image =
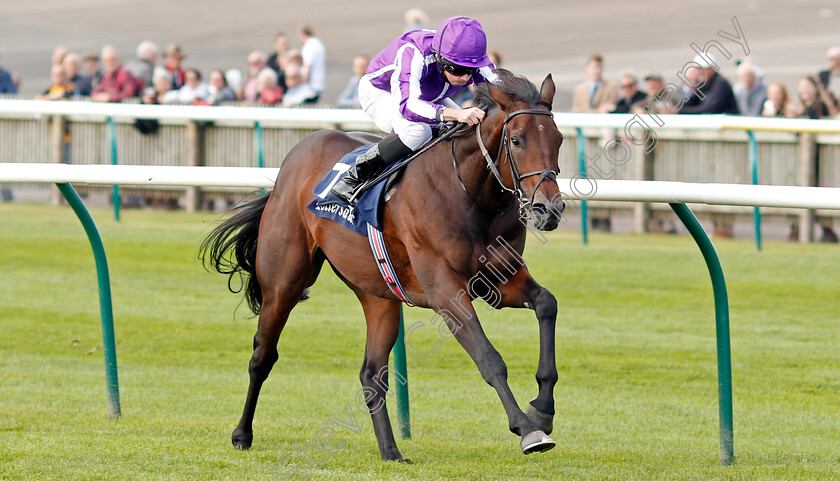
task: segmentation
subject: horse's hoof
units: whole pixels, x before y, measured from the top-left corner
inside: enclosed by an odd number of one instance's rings
[[[543,452],[552,449],[556,444],[554,440],[547,436],[544,432],[538,430],[529,433],[522,437],[520,444],[523,453],[527,455],[536,452]]]
[[[395,450],[394,452],[391,452],[382,456],[382,460],[388,462],[396,462],[409,464],[413,464],[411,460],[403,457],[399,451]]]
[[[251,447],[253,438],[252,434],[241,431],[235,430],[231,438],[233,446],[238,450],[247,450]]]
[[[553,414],[546,414],[537,410],[530,403],[526,411],[526,415],[530,422],[540,429],[546,434],[551,434],[553,427]]]

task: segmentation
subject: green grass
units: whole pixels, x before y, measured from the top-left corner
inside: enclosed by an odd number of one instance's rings
[[[718,417],[714,322],[711,286],[700,252],[688,236],[592,234],[590,246],[582,247],[577,233],[552,233],[546,246],[531,241],[525,257],[536,279],[553,291],[559,300],[556,448],[546,453],[523,457],[496,395],[454,340],[446,339],[437,355],[424,361],[409,356],[413,438],[398,443],[413,465],[380,462],[370,419],[357,411],[358,434],[340,429],[343,444],[336,454],[313,456],[323,467],[310,470],[310,479],[461,479],[700,480],[717,479],[840,480],[840,248],[833,245],[806,245],[766,242],[764,252],[756,253],[750,241],[715,240],[727,280],[731,305],[736,465],[722,468],[718,463]],[[310,441],[355,399],[365,333],[361,310],[354,297],[327,268],[313,289],[312,299],[296,308],[279,343],[280,359],[263,390],[256,417],[254,447],[248,452],[235,451],[228,440],[242,410],[255,323],[238,297],[227,292],[225,277],[205,272],[196,258],[197,246],[217,215],[125,210],[118,225],[105,210],[94,211],[108,253],[111,272],[123,416],[118,420],[107,419],[96,279],[92,255],[82,229],[69,208],[2,204],[0,234],[0,480],[272,479],[272,463]],[[486,332],[507,361],[511,386],[522,406],[536,395],[537,325],[531,312],[507,310],[488,313],[479,307]],[[435,331],[427,328],[416,331],[417,349],[432,348]],[[406,324],[430,319],[430,310],[409,309]]]

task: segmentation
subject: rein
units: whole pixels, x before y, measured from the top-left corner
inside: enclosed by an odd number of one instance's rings
[[[505,207],[501,209],[491,209],[480,204],[478,199],[471,194],[461,179],[456,160],[454,144],[454,137],[451,143],[451,156],[454,170],[457,178],[462,188],[472,202],[483,210],[493,213],[500,214],[505,212],[513,206],[516,200],[514,199]],[[479,145],[483,148],[483,144],[479,141]]]
[[[503,124],[502,137],[496,159],[501,164],[506,158],[510,166],[513,188],[509,188],[504,184],[500,170],[490,155],[483,141],[480,131],[480,124],[476,128],[476,135],[481,152],[486,161],[487,167],[492,173],[503,190],[513,194],[514,198],[510,205],[501,210],[489,209],[478,204],[477,199],[470,194],[460,177],[456,163],[453,140],[452,145],[452,160],[456,175],[463,189],[474,203],[486,210],[499,213],[507,211],[515,202],[519,201],[519,211],[521,215],[529,205],[532,205],[537,191],[543,181],[556,179],[556,172],[548,169],[520,174],[515,164],[510,145],[510,138],[508,132],[508,124],[515,116],[524,114],[535,115],[547,115],[553,118],[553,113],[550,111],[534,109],[523,109],[512,112],[506,116]],[[540,175],[539,179],[530,200],[521,189],[521,180],[536,175]],[[505,158],[501,157],[504,149]]]

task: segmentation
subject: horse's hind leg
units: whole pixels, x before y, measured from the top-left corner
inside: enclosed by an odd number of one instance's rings
[[[366,403],[371,414],[378,445],[382,459],[388,461],[411,462],[407,459],[404,459],[397,447],[389,417],[386,404],[389,382],[389,372],[394,373],[395,381],[405,383],[405,379],[399,377],[388,363],[389,356],[397,338],[399,328],[400,302],[380,298],[361,292],[356,293],[362,303],[367,323],[367,333],[365,354],[360,376]]]
[[[304,243],[281,246],[269,241],[265,245],[270,247],[264,250],[284,249],[282,260],[276,267],[267,265],[268,262],[278,263],[278,258],[274,257],[260,265],[260,251],[257,256],[259,277],[263,298],[258,325],[253,344],[254,351],[249,364],[250,383],[242,416],[232,435],[232,443],[238,449],[249,449],[253,439],[252,424],[260,389],[278,358],[277,343],[291,310],[298,302],[306,287],[311,284],[312,278],[318,272],[324,257],[318,257],[313,261]]]

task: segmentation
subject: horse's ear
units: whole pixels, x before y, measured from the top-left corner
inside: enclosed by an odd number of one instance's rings
[[[500,90],[493,86],[489,81],[487,84],[490,97],[498,104],[502,111],[509,112],[512,105],[514,101]]]
[[[549,73],[542,83],[540,91],[540,104],[548,107],[548,110],[552,110],[553,101],[556,91],[555,84],[550,73]]]

